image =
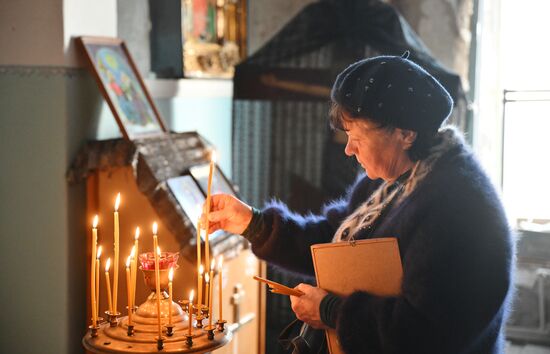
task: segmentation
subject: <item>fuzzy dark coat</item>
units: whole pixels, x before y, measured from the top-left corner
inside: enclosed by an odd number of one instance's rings
[[[434,353],[489,354],[504,353],[504,328],[512,291],[512,272],[514,264],[514,244],[500,200],[489,180],[466,147],[460,146],[449,151],[436,162],[433,170],[404,201],[390,209],[371,235],[356,235],[356,239],[368,237],[397,237],[403,264],[402,296],[394,297],[380,297],[364,292],[355,292],[344,299],[338,315],[337,332],[343,349],[349,354],[391,353],[424,354]],[[292,213],[281,203],[272,202],[262,211],[264,221],[260,231],[250,238],[253,252],[261,258],[294,272],[312,275],[313,269],[310,248],[312,244],[330,242],[340,223],[373,193],[381,181],[362,176],[352,188],[346,199],[328,205],[321,216],[302,216]]]

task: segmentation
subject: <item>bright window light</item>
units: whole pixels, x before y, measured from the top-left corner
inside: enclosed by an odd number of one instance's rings
[[[550,1],[540,0],[501,0],[502,15],[501,20],[501,48],[500,59],[502,66],[502,86],[505,91],[503,116],[504,122],[502,170],[503,201],[512,225],[522,227],[520,220],[536,220],[539,225],[550,221],[550,63],[550,46],[546,45],[546,38],[550,31],[550,22],[547,17],[550,12]]]

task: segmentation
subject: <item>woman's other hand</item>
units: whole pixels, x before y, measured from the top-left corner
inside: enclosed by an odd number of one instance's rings
[[[222,229],[228,232],[241,235],[245,231],[251,220],[253,215],[251,207],[233,196],[225,194],[217,194],[211,196],[211,205],[210,212],[208,217],[210,222],[209,229],[209,233]],[[204,224],[206,217],[204,213],[201,217],[201,222]]]
[[[290,296],[292,310],[293,310],[297,318],[302,321],[317,329],[329,329],[321,320],[319,307],[322,300],[328,293],[325,290],[305,284],[301,283],[294,288],[301,291],[305,294],[299,297],[295,296]]]

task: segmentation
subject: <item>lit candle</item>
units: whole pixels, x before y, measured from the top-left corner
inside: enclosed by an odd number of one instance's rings
[[[213,301],[212,295],[212,291],[211,291],[214,286],[214,274],[215,260],[212,260],[211,264],[210,265],[209,277],[210,279],[210,287],[209,292],[205,294],[208,298],[207,303],[207,305],[210,309]],[[212,314],[211,310],[209,313],[210,317]]]
[[[93,220],[92,237],[92,244],[91,267],[90,287],[91,295],[91,300],[92,323],[93,327],[97,325],[97,313],[96,290],[96,265],[95,267],[96,259],[97,235],[98,215],[95,215]]]
[[[210,262],[209,231],[209,215],[211,204],[211,190],[213,174],[214,167],[216,159],[216,155],[213,150],[211,158],[209,169],[208,184],[207,188],[206,211],[206,219],[204,227],[206,231],[205,240],[205,263],[207,266]]]
[[[137,275],[137,264],[139,253],[139,248],[138,244],[139,244],[140,229],[141,228],[137,227],[135,233],[135,240],[133,249],[134,255],[131,272],[132,270],[132,306],[135,306],[135,300],[137,285],[136,279]]]
[[[168,277],[169,279],[169,285],[168,283],[169,289],[169,325],[173,324],[172,323],[172,298],[173,300],[172,291],[172,285],[174,270],[173,268],[170,268]]]
[[[209,300],[209,326],[212,326],[213,310],[213,298],[212,298],[214,283],[213,272],[213,268],[211,268],[210,275],[210,279],[209,296],[208,294]],[[214,265],[214,260],[213,263],[212,265]]]
[[[113,315],[113,307],[111,293],[111,289],[109,271],[111,261],[109,257],[108,259],[105,266],[105,275],[107,292],[108,300],[108,305],[109,313]]]
[[[202,294],[203,278],[204,268],[202,264],[199,267],[199,272],[198,291],[198,300],[197,304],[200,312],[200,308],[202,304]]]
[[[131,277],[131,272],[130,268],[131,264],[131,257],[130,255],[127,259],[126,264],[126,279],[127,291],[128,313],[128,325],[132,326],[132,298]]]
[[[209,289],[210,281],[210,277],[208,272],[206,272],[205,275],[205,306],[208,306],[208,299]]]
[[[102,252],[102,248],[103,247],[99,246],[97,252],[96,262],[95,267],[96,276],[95,277],[95,283],[96,289],[95,287],[96,295],[96,321],[98,316],[99,318],[99,289],[100,269],[100,257]]]
[[[197,287],[199,294],[198,304],[200,308],[201,300],[202,300],[200,294],[201,294],[202,278],[202,274],[200,271],[201,266],[202,268],[201,261],[201,226],[200,217],[197,223],[197,241],[196,239],[197,245],[197,267],[198,275],[197,280],[198,284]]]
[[[116,199],[115,203],[114,220],[114,265],[113,286],[113,302],[115,314],[117,311],[118,283],[119,254],[119,215],[118,210],[120,203],[120,193],[118,193]]]
[[[189,298],[189,318],[188,331],[188,335],[191,336],[192,334],[192,322],[193,304],[193,300],[194,292],[195,291],[191,290]]]
[[[222,318],[222,290],[223,270],[223,256],[220,256],[218,260],[218,267],[219,287],[219,319],[221,322]]]
[[[156,221],[153,225],[153,238],[154,244],[155,266],[155,276],[156,290],[157,308],[158,336],[159,340],[162,336],[161,323],[161,306],[160,295],[161,297],[160,288],[160,273],[159,264],[160,250],[158,246],[158,240],[157,233],[158,227]]]
[[[135,287],[135,283],[134,279],[135,279],[134,275],[135,271],[135,261],[134,263],[135,257],[135,245],[133,245],[129,257],[130,261],[129,265],[130,269],[130,289],[129,287],[131,301],[132,305],[132,309],[133,309],[134,301]]]

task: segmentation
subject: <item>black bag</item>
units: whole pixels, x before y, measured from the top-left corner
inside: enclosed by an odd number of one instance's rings
[[[292,349],[292,354],[321,354],[328,353],[328,349],[326,341],[325,331],[320,329],[314,329],[307,324],[295,318],[280,334],[279,337],[279,342],[286,351]]]

